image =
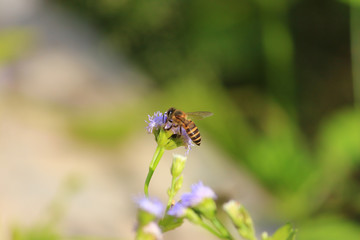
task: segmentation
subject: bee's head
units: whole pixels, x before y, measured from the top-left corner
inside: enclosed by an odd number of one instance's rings
[[[170,118],[171,118],[173,113],[174,113],[176,109],[172,107],[168,109],[166,113],[167,117]]]

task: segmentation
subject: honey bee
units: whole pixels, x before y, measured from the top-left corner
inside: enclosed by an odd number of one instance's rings
[[[180,133],[181,131],[181,127],[183,127],[190,138],[196,145],[200,146],[201,140],[200,132],[195,124],[191,119],[198,120],[211,116],[214,113],[204,111],[192,112],[186,113],[180,110],[179,110],[172,107],[167,110],[166,114],[167,118],[167,121],[165,125],[167,129],[171,129],[172,127],[176,127],[180,126]]]

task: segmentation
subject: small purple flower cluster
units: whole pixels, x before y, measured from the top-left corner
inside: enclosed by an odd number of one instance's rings
[[[212,199],[216,199],[217,197],[213,190],[210,187],[206,186],[201,182],[192,185],[190,193],[184,193],[181,197],[181,201],[177,202],[168,212],[168,215],[179,217],[183,217],[185,213],[186,208],[190,207],[194,207],[199,204],[204,200],[209,198]],[[137,198],[137,203],[139,208],[159,218],[162,216],[164,208],[162,203],[158,200],[145,197]]]
[[[216,194],[214,192],[210,187],[203,185],[204,184],[200,181],[199,183],[195,184],[192,185],[190,193],[184,193],[181,198],[181,201],[184,206],[188,206],[192,207],[197,205],[203,201],[203,200],[208,198],[215,199],[217,198]]]
[[[153,237],[150,239],[163,240],[162,232],[156,220],[159,219],[163,216],[164,211],[164,207],[162,203],[158,200],[154,198],[143,197],[139,197],[135,199],[138,207],[141,211],[139,211],[138,219],[139,219],[136,227],[137,235],[137,239],[145,239],[142,234],[147,234]],[[150,213],[151,217],[148,216]],[[150,238],[145,238],[148,239]]]
[[[183,144],[187,150],[186,155],[188,154],[191,149],[194,145],[191,139],[186,132],[186,130],[180,126],[176,127],[171,127],[171,123],[167,121],[167,115],[165,112],[164,114],[159,111],[155,112],[153,116],[148,115],[148,121],[144,121],[148,124],[146,127],[147,132],[150,133],[154,133],[155,130],[159,130],[161,128],[167,129],[171,129],[174,134],[182,137]]]
[[[190,193],[184,193],[181,197],[181,201],[177,202],[168,212],[169,215],[177,217],[184,217],[186,209],[186,208],[190,207],[194,207],[199,204],[204,200],[209,198],[214,199],[218,198],[217,197],[213,190],[209,187],[205,186],[202,182],[199,182],[199,183],[192,185],[192,189]]]
[[[175,204],[175,205],[171,207],[167,213],[168,215],[177,217],[178,218],[184,217],[186,212],[186,208],[180,201]]]
[[[148,115],[148,117],[149,123],[148,121],[144,121],[149,125],[146,128],[147,132],[149,133],[153,133],[154,129],[157,130],[165,124],[167,120],[167,116],[159,111],[157,112],[155,112],[153,116]]]
[[[136,199],[137,205],[138,203],[139,208],[153,215],[158,218],[161,218],[164,210],[164,206],[163,205],[159,200],[152,198],[145,197],[141,197]]]

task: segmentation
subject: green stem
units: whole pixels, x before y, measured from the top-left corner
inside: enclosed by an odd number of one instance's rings
[[[216,231],[211,227],[203,222],[199,225],[210,232],[221,239],[225,238],[221,235],[221,234]]]
[[[170,209],[173,199],[175,195],[175,189],[174,191],[176,179],[172,178],[171,186],[169,194],[169,199],[167,205],[166,211],[164,212],[166,212]]]
[[[212,223],[221,234],[222,236],[222,238],[231,240],[234,239],[228,231],[220,221],[215,217],[215,218],[211,220]]]
[[[148,189],[150,181],[155,170],[165,150],[165,148],[161,146],[158,145],[155,152],[152,160],[149,167],[149,171],[147,177],[145,181],[144,190],[145,195],[148,197]]]

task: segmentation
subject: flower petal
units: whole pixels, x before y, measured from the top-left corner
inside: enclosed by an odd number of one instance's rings
[[[194,184],[192,185],[192,189],[191,193],[186,193],[182,195],[181,200],[183,205],[187,207],[192,207],[197,205],[203,201],[203,200],[208,198],[215,199],[217,197],[213,190],[210,187],[204,186],[202,182],[198,182],[200,183]]]
[[[181,202],[177,202],[174,206],[173,205],[167,213],[169,215],[174,216],[179,218],[184,217],[184,216],[186,212],[186,208]]]
[[[152,198],[144,197],[140,197],[142,198],[137,198],[136,201],[140,209],[141,209],[157,217],[158,218],[162,217],[162,216],[164,209],[163,205],[159,200]]]

